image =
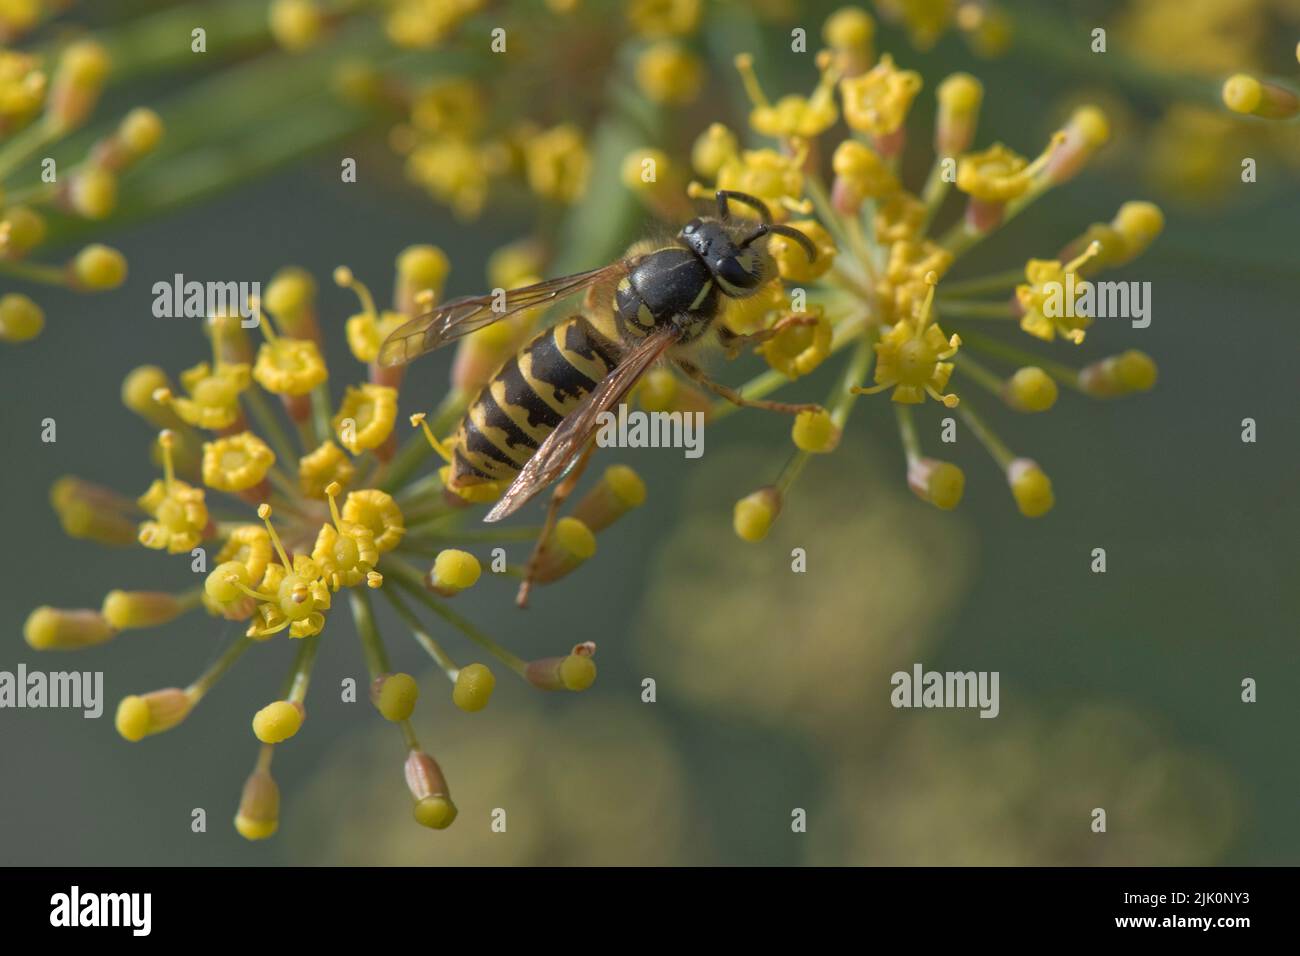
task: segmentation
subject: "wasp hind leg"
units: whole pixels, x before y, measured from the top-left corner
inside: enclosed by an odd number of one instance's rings
[[[525,566],[522,580],[516,596],[516,605],[522,609],[527,607],[528,601],[546,545],[557,523],[559,510],[575,488],[583,473],[595,446],[595,442],[590,442],[585,451],[581,453],[567,473],[555,486],[547,510],[543,525],[532,552]]]
[[[692,363],[679,359],[675,363],[686,375],[706,389],[739,407],[759,409],[787,414],[797,415],[806,412],[816,412],[823,411],[822,406],[814,403],[794,403],[780,402],[758,399],[747,399],[737,390],[712,380],[700,369]]]

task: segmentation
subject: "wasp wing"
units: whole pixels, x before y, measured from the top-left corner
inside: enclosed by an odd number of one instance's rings
[[[636,382],[679,338],[678,330],[671,328],[662,328],[643,339],[601,381],[543,442],[484,520],[494,522],[513,513],[543,489],[561,477],[587,445],[599,427],[601,414],[611,409],[621,401]]]
[[[379,353],[379,364],[383,366],[402,365],[461,337],[523,310],[546,305],[575,294],[598,283],[626,274],[630,265],[625,259],[603,267],[554,279],[498,294],[453,299],[424,314],[411,319],[392,332],[384,342]]]

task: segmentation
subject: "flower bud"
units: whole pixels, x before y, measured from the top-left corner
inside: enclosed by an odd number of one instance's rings
[[[1035,366],[1028,366],[1018,370],[1004,384],[1001,397],[1009,407],[1022,412],[1042,412],[1051,408],[1057,400],[1058,390],[1056,382],[1042,369]]]
[[[1286,119],[1300,114],[1300,98],[1295,93],[1276,84],[1261,81],[1247,74],[1235,74],[1225,81],[1222,91],[1222,100],[1229,109],[1238,113],[1273,119]]]
[[[314,0],[272,0],[268,13],[270,31],[276,42],[284,49],[290,52],[299,52],[309,48],[319,40],[324,23],[321,11]]]
[[[102,606],[102,615],[112,628],[119,630],[157,626],[170,622],[185,612],[185,606],[175,595],[164,592],[132,592],[116,590],[107,593]]]
[[[14,205],[4,210],[3,217],[0,221],[0,235],[4,240],[0,245],[8,253],[23,254],[41,244],[46,239],[47,227],[45,219],[41,214],[26,206]]]
[[[937,88],[938,110],[934,146],[936,154],[942,158],[953,158],[967,151],[973,140],[983,95],[983,87],[979,80],[969,74],[960,72],[949,75]]]
[[[137,542],[138,522],[133,513],[134,504],[111,491],[100,486],[69,476],[57,480],[51,487],[50,500],[64,530],[70,537],[89,540],[108,545],[130,545]]]
[[[160,389],[172,390],[168,376],[161,368],[151,365],[143,365],[132,370],[123,380],[120,393],[123,405],[156,428],[181,428],[181,420],[171,407],[156,401],[153,395]]]
[[[873,44],[875,32],[875,22],[867,12],[858,7],[846,6],[835,11],[824,22],[822,32],[824,41],[836,55],[837,64],[843,75],[854,76],[870,68],[873,58]]]
[[[111,625],[99,611],[87,609],[77,610],[66,610],[43,606],[37,608],[30,613],[24,625],[24,638],[31,647],[38,650],[68,650],[79,649],[103,643],[111,639],[116,633]]]
[[[290,265],[277,271],[266,288],[262,304],[275,318],[284,335],[296,338],[319,339],[319,333],[315,305],[318,288],[314,277],[304,269]]]
[[[691,152],[691,166],[697,174],[707,179],[715,179],[719,171],[725,163],[737,156],[739,147],[736,137],[727,127],[720,123],[713,123],[694,142]]]
[[[71,279],[74,288],[80,291],[102,291],[116,288],[124,282],[127,274],[127,263],[125,257],[118,251],[110,247],[95,243],[87,246],[78,253],[71,264]]]
[[[8,293],[0,297],[0,341],[12,343],[28,341],[38,336],[44,327],[45,320],[43,311],[31,298],[19,293]]]
[[[1157,379],[1157,368],[1153,360],[1145,353],[1138,350],[1129,350],[1119,355],[1108,357],[1080,370],[1078,381],[1081,388],[1088,395],[1099,398],[1114,398],[1134,393],[1147,391],[1154,387]]]
[[[1007,470],[1007,479],[1020,512],[1025,516],[1033,518],[1040,517],[1050,511],[1054,504],[1054,498],[1050,479],[1032,459],[1018,458],[1011,462]]]
[[[467,552],[455,549],[446,549],[439,552],[427,577],[428,588],[443,597],[451,597],[471,587],[478,581],[481,574],[481,567],[477,557]]]
[[[828,453],[835,450],[839,443],[842,432],[825,409],[798,413],[792,428],[792,440],[800,450],[812,453]]]
[[[538,583],[549,583],[564,577],[594,555],[596,548],[596,540],[590,528],[577,517],[565,517],[557,521],[542,549],[534,571],[534,580]]]
[[[753,543],[762,541],[768,534],[781,509],[781,493],[773,486],[766,486],[737,501],[733,514],[733,526],[736,533],[741,539]]]
[[[704,78],[704,71],[699,59],[682,46],[672,41],[660,41],[649,46],[638,56],[635,66],[636,87],[653,103],[679,105],[692,102],[699,94]]]
[[[77,41],[65,48],[59,58],[47,105],[47,120],[56,133],[62,134],[83,124],[93,110],[102,91],[110,65],[107,53],[101,45],[93,41]]]
[[[138,158],[151,152],[156,148],[164,133],[164,127],[161,118],[153,110],[141,107],[133,109],[124,117],[118,128],[117,137],[130,159]]]
[[[411,750],[405,764],[405,775],[408,789],[416,801],[413,812],[416,821],[422,825],[434,829],[445,829],[453,822],[457,814],[457,810],[449,795],[449,789],[441,769],[433,757],[419,750]]]
[[[280,797],[278,787],[268,770],[259,769],[249,776],[244,785],[238,811],[233,823],[241,836],[251,841],[268,838],[275,833],[278,827]]]
[[[1112,221],[1111,226],[1122,239],[1124,246],[1122,256],[1111,264],[1118,265],[1127,263],[1143,253],[1160,234],[1164,227],[1164,216],[1159,207],[1152,203],[1141,201],[1131,201],[1123,204]]]
[[[483,664],[475,663],[459,669],[457,674],[453,692],[453,702],[460,709],[467,712],[475,712],[481,710],[487,706],[495,685],[495,678],[491,670]]]
[[[965,477],[961,468],[954,464],[930,458],[919,458],[909,463],[907,477],[909,488],[920,498],[943,510],[954,510],[963,498]]]
[[[604,473],[601,479],[575,506],[572,513],[573,517],[580,521],[593,533],[598,533],[612,524],[629,511],[644,503],[646,496],[646,486],[638,474],[630,467],[623,465],[611,465]]]
[[[134,695],[126,697],[120,702],[116,712],[115,725],[120,735],[128,741],[137,742],[146,736],[162,732],[179,724],[188,716],[194,701],[186,691],[178,688],[169,688],[138,696]]]
[[[529,662],[526,668],[525,677],[532,684],[542,690],[558,690],[581,691],[590,687],[596,678],[597,669],[593,659],[595,645],[590,642],[576,646],[572,653],[564,657],[545,658]]]
[[[414,710],[419,694],[418,684],[411,675],[404,673],[379,675],[371,684],[371,700],[384,718],[395,723],[409,719]]]
[[[406,314],[415,314],[415,296],[427,291],[431,292],[436,300],[441,297],[450,268],[450,263],[442,250],[433,245],[421,244],[407,247],[398,256],[396,264],[397,275],[395,301],[397,310]]]
[[[1105,114],[1098,106],[1084,105],[1075,110],[1063,130],[1064,139],[1052,153],[1046,165],[1045,176],[1050,183],[1058,185],[1074,177],[1086,164],[1093,154],[1107,142],[1110,136],[1109,122]]]
[[[294,736],[301,727],[305,717],[305,710],[301,703],[284,700],[279,700],[265,706],[254,715],[252,722],[253,731],[258,740],[266,744],[277,744]]]

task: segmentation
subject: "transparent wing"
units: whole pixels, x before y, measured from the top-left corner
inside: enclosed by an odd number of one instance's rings
[[[549,280],[533,285],[504,292],[503,296],[491,294],[450,300],[428,313],[411,319],[388,336],[380,349],[379,364],[385,366],[401,365],[475,331],[525,309],[543,306],[575,294],[597,283],[627,273],[628,261],[621,260],[598,269]]]
[[[634,347],[622,360],[573,411],[569,413],[532,456],[511,485],[485,518],[486,522],[493,522],[510,515],[543,489],[562,476],[598,430],[600,414],[610,410],[620,402],[635,383],[678,339],[679,334],[674,328],[663,328],[649,335]]]

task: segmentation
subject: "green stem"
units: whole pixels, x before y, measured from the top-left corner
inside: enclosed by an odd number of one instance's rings
[[[996,435],[985,423],[981,417],[971,408],[968,401],[962,401],[958,407],[958,411],[981,443],[1005,472],[1016,456]]]
[[[223,653],[214,664],[187,688],[187,692],[193,699],[197,703],[211,688],[233,665],[252,643],[252,639],[242,634]]]
[[[390,671],[389,660],[377,628],[369,595],[363,588],[353,588],[348,592],[353,617],[357,627],[368,669],[372,679]]]
[[[1047,359],[1035,353],[1003,342],[977,332],[962,330],[960,334],[964,347],[968,347],[1019,366],[1038,366],[1063,384],[1078,391],[1082,391],[1078,381],[1078,371],[1070,366]]]
[[[392,589],[386,589],[383,593],[396,612],[411,629],[414,637],[450,679],[454,683],[459,670],[458,665],[427,632],[414,614]]]
[[[398,585],[414,598],[462,632],[465,636],[486,649],[490,653],[521,676],[526,674],[527,662],[499,644],[441,601],[425,591],[419,572],[390,553],[385,556],[383,572],[387,578],[390,574]]]

